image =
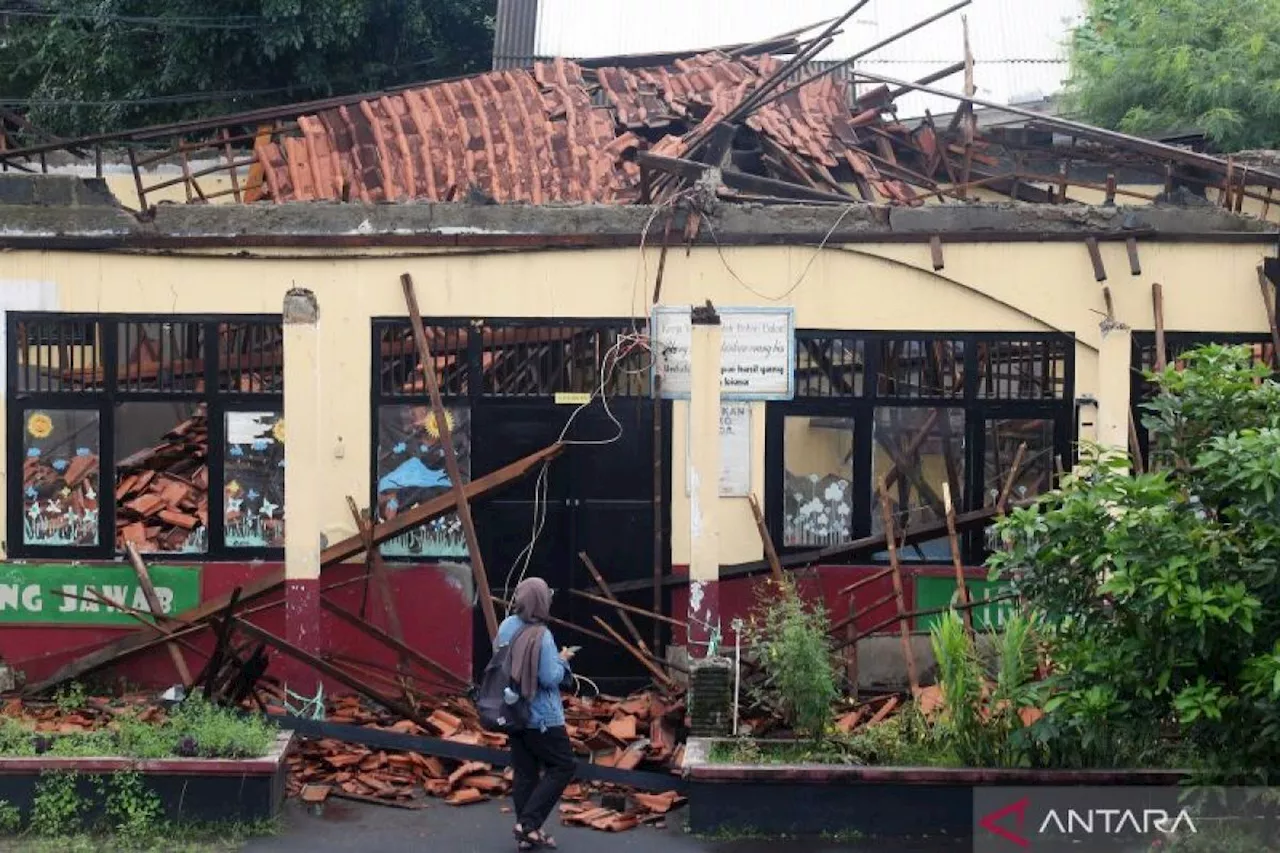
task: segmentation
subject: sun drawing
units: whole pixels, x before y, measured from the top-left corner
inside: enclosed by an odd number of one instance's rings
[[[39,439],[47,438],[53,431],[53,423],[49,415],[37,412],[31,415],[27,423],[27,429],[29,434],[33,437]]]
[[[440,436],[440,428],[434,413],[428,413],[420,423],[427,435],[433,439],[438,439]],[[455,425],[455,420],[453,414],[448,410],[444,410],[444,420],[449,430],[452,431]]]
[[[283,444],[286,436],[285,425],[285,421],[281,419],[276,423],[272,429],[272,435],[275,440]]]

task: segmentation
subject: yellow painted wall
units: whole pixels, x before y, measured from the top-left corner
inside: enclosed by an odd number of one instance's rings
[[[320,305],[321,443],[327,454],[318,478],[324,534],[332,541],[355,533],[344,497],[368,495],[371,424],[366,400],[370,376],[371,316],[404,316],[399,275],[411,271],[418,285],[421,308],[425,317],[615,317],[646,313],[658,251],[649,252],[644,265],[637,249],[389,257],[237,258],[202,255],[151,257],[120,254],[16,251],[0,254],[0,293],[39,289],[43,303],[66,311],[138,313],[279,313],[285,292],[294,285],[314,290]],[[944,271],[932,272],[928,245],[865,245],[824,249],[767,247],[708,249],[669,254],[661,301],[673,305],[699,304],[710,298],[717,306],[791,305],[800,328],[986,331],[1065,331],[1077,334],[1076,394],[1095,394],[1102,296],[1083,244],[947,244]],[[1152,329],[1150,283],[1163,283],[1168,330],[1267,331],[1255,269],[1266,250],[1258,245],[1141,244],[1142,277],[1130,277],[1123,243],[1102,244],[1118,319],[1136,330]],[[719,499],[721,561],[758,559],[762,551],[746,499]],[[685,464],[673,464],[673,562],[688,562],[689,538]],[[753,485],[759,494],[764,482],[764,404],[753,404]],[[685,460],[687,404],[677,402],[671,427],[675,460]]]

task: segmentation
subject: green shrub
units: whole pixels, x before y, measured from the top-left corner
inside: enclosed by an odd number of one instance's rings
[[[769,581],[768,598],[761,602],[746,630],[748,640],[765,674],[764,686],[754,691],[758,700],[778,710],[787,725],[796,732],[817,739],[825,735],[832,718],[832,706],[838,695],[837,674],[828,640],[828,621],[823,606],[806,603],[790,579],[781,582]]]
[[[0,836],[16,834],[21,827],[21,813],[17,807],[5,800],[0,800]]]
[[[32,832],[41,836],[53,837],[72,833],[81,827],[89,803],[78,793],[78,774],[71,772],[50,772],[42,774],[35,788],[30,824]]]
[[[1187,367],[1150,376],[1161,392],[1145,410],[1158,470],[1135,477],[1124,454],[1089,451],[1082,466],[1032,507],[1016,510],[997,525],[997,535],[1009,547],[988,560],[993,572],[1012,578],[1016,588],[1042,616],[1055,671],[1045,717],[1029,733],[1044,763],[1063,767],[1164,765],[1189,759],[1212,779],[1266,784],[1280,769],[1280,502],[1280,389],[1242,347],[1205,347],[1182,356]]]
[[[154,835],[161,822],[163,810],[159,796],[147,787],[141,776],[136,773],[119,773],[112,776],[107,784],[101,787],[101,792],[105,797],[104,808],[105,817],[113,833],[122,840],[137,842]]]
[[[1032,763],[1028,740],[1021,736],[1024,710],[1038,707],[1042,690],[1035,682],[1037,634],[1032,620],[1017,612],[1006,620],[1003,632],[988,635],[994,659],[989,665],[984,659],[974,638],[957,612],[950,611],[936,622],[931,632],[931,641],[938,667],[938,683],[942,692],[943,702],[933,733],[934,738],[963,765],[981,767],[1021,767]]]
[[[174,739],[172,749],[180,754],[190,746],[201,756],[239,758],[258,757],[267,753],[275,741],[277,730],[270,722],[261,717],[242,714],[234,710],[217,706],[193,696],[188,698],[171,714],[167,729]],[[184,743],[188,738],[195,743]]]

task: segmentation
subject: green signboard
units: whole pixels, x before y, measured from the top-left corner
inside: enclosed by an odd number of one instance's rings
[[[959,603],[959,594],[954,577],[930,576],[918,576],[915,580],[916,598],[916,610],[931,610]],[[979,605],[973,609],[973,625],[979,629],[1001,629],[1008,615],[1012,613],[1016,603],[1012,600],[1005,600],[993,604]],[[967,580],[966,587],[971,598],[976,601],[988,600],[1007,592],[1007,587],[1000,583],[983,580]],[[931,614],[916,618],[916,631],[929,632],[943,614]]]
[[[149,608],[134,571],[128,566],[80,566],[61,564],[0,564],[0,624],[31,624],[112,625],[137,626],[136,620],[124,612],[84,598],[91,598],[90,590],[133,609],[148,612]],[[147,568],[164,613],[172,615],[197,606],[200,600],[200,570],[196,568],[155,565]]]

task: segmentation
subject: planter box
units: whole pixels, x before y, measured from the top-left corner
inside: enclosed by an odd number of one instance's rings
[[[112,774],[135,772],[143,778],[147,788],[158,794],[168,819],[190,822],[252,821],[270,819],[277,815],[283,802],[288,771],[285,759],[293,739],[292,732],[284,731],[279,734],[271,752],[262,758],[243,759],[168,758],[162,759],[134,759],[115,757],[0,757],[0,799],[17,807],[28,817],[41,774],[53,772],[74,772],[79,774],[78,793],[100,809],[100,798],[93,782],[88,777],[97,776],[107,781]]]
[[[1060,771],[830,765],[740,765],[709,762],[713,739],[689,739],[682,770],[688,786],[690,830],[700,834],[754,832],[769,835],[804,835],[855,833],[870,837],[952,837],[959,843],[972,840],[975,823],[974,790],[999,787],[1127,786],[1164,789],[1181,784],[1187,776],[1183,771]]]

